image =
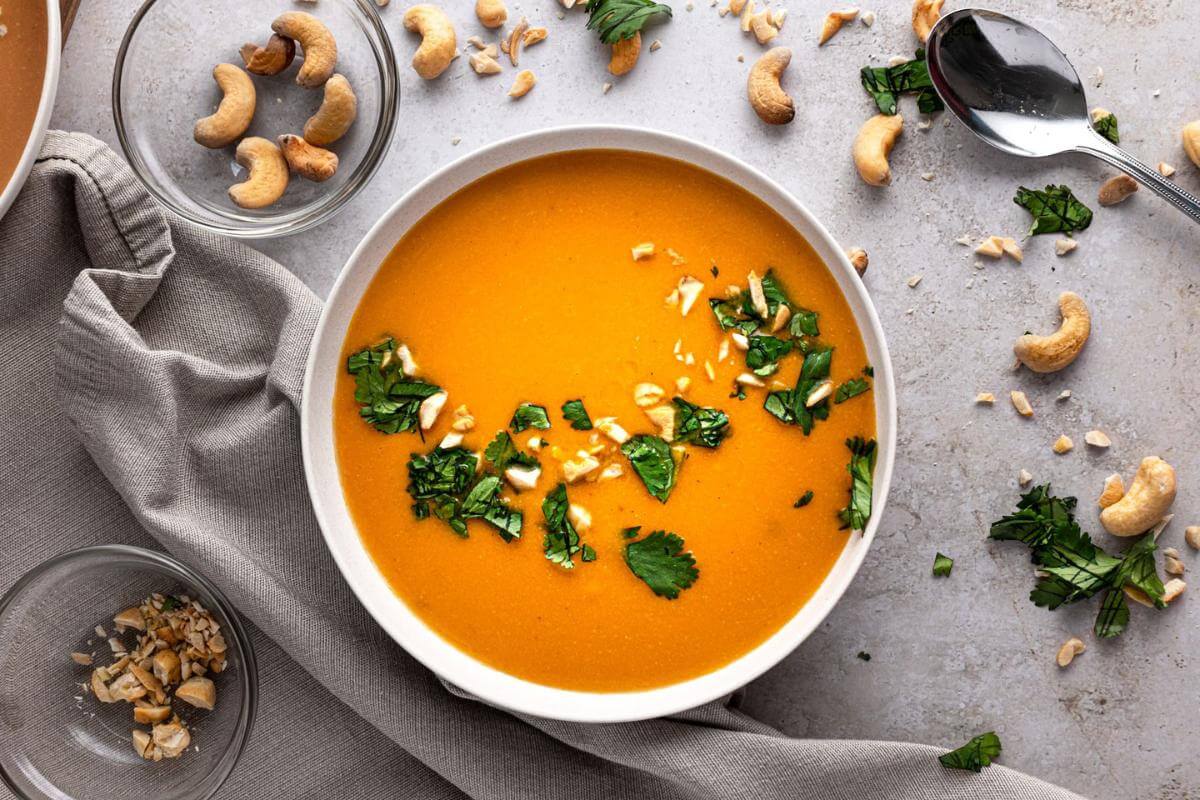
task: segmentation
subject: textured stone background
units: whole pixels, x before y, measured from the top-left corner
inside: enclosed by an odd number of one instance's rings
[[[902,106],[911,121],[894,156],[895,185],[880,192],[859,183],[849,159],[851,137],[871,108],[856,79],[859,66],[913,51],[907,0],[875,0],[876,26],[851,25],[820,51],[814,44],[820,16],[836,3],[794,0],[780,41],[797,51],[787,82],[800,110],[794,125],[775,131],[760,125],[744,100],[744,75],[760,47],[701,0],[690,13],[676,0],[676,19],[650,34],[664,43],[607,95],[601,94],[606,58],[576,12],[559,21],[553,0],[510,0],[510,7],[549,27],[551,36],[522,61],[539,75],[539,86],[518,104],[503,97],[511,76],[481,81],[460,61],[438,81],[424,84],[406,65],[416,43],[399,24],[403,3],[397,0],[382,12],[403,65],[400,132],[380,174],[340,216],[314,233],[256,244],[324,294],[352,248],[383,209],[429,172],[487,143],[516,133],[568,122],[626,122],[688,135],[745,159],[791,189],[846,246],[863,245],[871,254],[868,284],[889,339],[899,378],[901,436],[894,487],[878,539],[856,582],[819,632],[748,691],[751,710],[797,736],[899,739],[955,746],[980,730],[995,729],[1003,736],[1005,763],[1098,798],[1200,798],[1197,599],[1187,597],[1162,614],[1135,607],[1130,631],[1116,642],[1093,643],[1067,672],[1053,665],[1054,650],[1070,633],[1089,638],[1095,603],[1050,613],[1027,602],[1032,572],[1023,547],[985,542],[986,524],[1017,500],[1016,472],[1022,467],[1081,499],[1083,525],[1098,533],[1093,502],[1104,476],[1117,470],[1129,477],[1143,455],[1157,453],[1176,465],[1181,484],[1177,521],[1162,537],[1199,569],[1200,560],[1182,544],[1183,525],[1200,522],[1196,327],[1200,321],[1199,229],[1145,191],[1119,208],[1100,209],[1075,254],[1057,259],[1050,236],[1026,244],[1026,261],[983,264],[953,240],[962,235],[1021,235],[1028,219],[1010,200],[1016,185],[1066,182],[1090,202],[1107,170],[1080,157],[1034,163],[992,153],[944,115],[927,131],[917,131],[911,99]],[[1044,27],[1086,76],[1103,67],[1103,84],[1089,87],[1089,99],[1118,113],[1125,146],[1148,162],[1174,162],[1181,185],[1200,191],[1200,177],[1178,146],[1179,127],[1200,114],[1195,88],[1200,5],[1186,0],[997,0],[992,5]],[[135,6],[129,1],[85,0],[68,44],[54,126],[88,132],[116,145],[108,97],[114,53]],[[1056,322],[1055,297],[1067,287],[1083,294],[1094,310],[1094,334],[1082,359],[1060,375],[1041,377],[1011,371],[1010,341],[1026,329],[1048,329]],[[971,404],[976,391],[1003,392],[1026,389],[1038,414],[1021,420],[1005,402],[989,409]],[[447,0],[462,37],[477,31],[470,0]],[[1081,436],[1093,426],[1109,432],[1115,445],[1106,453],[1085,450]],[[936,549],[957,559],[952,578],[933,581],[929,569]],[[1074,453],[1056,457],[1049,446],[1063,432],[1080,444]],[[200,1],[195,8],[197,27],[221,25]],[[1068,402],[1053,401],[1063,387],[1075,393]],[[915,290],[904,282],[915,273],[925,277]]]

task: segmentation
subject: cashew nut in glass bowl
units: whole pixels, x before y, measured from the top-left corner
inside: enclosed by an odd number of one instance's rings
[[[1143,459],[1127,492],[1120,498],[1103,509],[1100,515],[1101,524],[1111,534],[1118,536],[1135,536],[1145,533],[1164,519],[1176,496],[1176,478],[1174,468],[1157,456],[1149,456]],[[1106,481],[1105,494],[1116,494],[1110,484]]]
[[[223,95],[216,113],[195,122],[193,137],[197,143],[210,148],[221,148],[231,144],[244,134],[252,122],[256,104],[256,93],[254,85],[247,73],[235,65],[222,63],[215,66],[212,75]]]
[[[885,186],[891,183],[891,174],[888,157],[903,128],[903,119],[899,114],[891,115],[877,114],[866,121],[860,129],[854,142],[852,152],[855,165],[863,181],[872,186]]]
[[[1083,299],[1075,293],[1067,291],[1059,296],[1059,307],[1062,319],[1059,329],[1052,334],[1043,336],[1028,334],[1019,337],[1014,345],[1014,354],[1023,365],[1038,373],[1048,373],[1060,370],[1072,363],[1080,354],[1090,335],[1091,321],[1090,313]]]

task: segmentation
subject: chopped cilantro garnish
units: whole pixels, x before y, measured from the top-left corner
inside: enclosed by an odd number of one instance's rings
[[[807,398],[816,386],[829,375],[832,352],[831,348],[811,352],[806,356],[794,389],[768,393],[763,407],[782,422],[799,426],[807,436],[810,432],[816,420],[822,420],[828,418],[829,408],[828,400],[823,400],[809,409],[806,404]]]
[[[944,106],[935,91],[928,71],[924,49],[917,50],[915,59],[889,67],[863,67],[859,75],[864,89],[872,96],[881,114],[892,115],[897,113],[898,96],[903,93],[916,93],[919,112],[930,114],[942,110]]]
[[[397,343],[389,336],[383,342],[350,355],[347,360],[347,371],[355,377],[355,401],[360,404],[360,416],[380,432],[389,434],[418,429],[419,408],[422,401],[442,390],[436,385],[405,376],[397,352]]]
[[[484,452],[485,459],[491,463],[497,473],[501,474],[511,466],[516,466],[530,469],[538,467],[539,463],[536,458],[518,450],[509,433],[502,429],[496,435],[492,442],[487,446]]]
[[[713,277],[715,278],[719,276],[719,269],[715,262],[711,266],[710,271]]]
[[[569,501],[565,484],[559,483],[544,499],[542,506],[546,530],[543,542],[544,554],[547,559],[565,569],[572,569],[574,565],[574,556],[581,553],[582,549],[578,533],[568,517]],[[587,553],[581,554],[581,560],[586,561],[594,560],[596,554],[588,547],[590,558]]]
[[[641,528],[640,524],[639,526],[632,526],[622,529],[621,534],[624,539],[631,539],[635,538],[639,535]]]
[[[571,425],[572,429],[584,431],[593,429],[593,425],[590,417],[587,412],[581,399],[576,399],[565,402],[562,407],[562,412],[564,417]]]
[[[695,567],[695,560],[691,552],[683,552],[684,540],[673,533],[660,530],[648,534],[645,538],[626,543],[624,558],[631,571],[649,587],[656,595],[676,600],[681,590],[689,588],[699,576],[699,572]]]
[[[1120,138],[1117,119],[1110,111],[1092,121],[1092,126],[1096,132],[1113,143],[1120,144]]]
[[[722,300],[710,297],[709,304],[720,327],[723,331],[730,330],[736,330],[748,336],[754,332],[759,327],[759,321],[755,319],[742,319],[739,315],[739,304],[732,300]]]
[[[519,433],[531,427],[543,430],[550,428],[550,423],[546,409],[542,406],[531,403],[522,403],[517,408],[509,424],[514,433]]]
[[[748,347],[745,358],[747,366],[756,374],[762,377],[766,377],[778,370],[778,361],[792,350],[792,342],[767,335],[753,335],[748,338]]]
[[[1028,211],[1033,217],[1030,235],[1049,233],[1068,233],[1085,229],[1091,224],[1093,215],[1091,210],[1077,199],[1066,185],[1049,185],[1043,190],[1034,190],[1023,187],[1019,187],[1014,198],[1015,203]]]
[[[436,448],[427,454],[412,454],[407,464],[409,479],[408,490],[415,500],[433,499],[441,495],[464,495],[475,476],[477,461],[475,454],[461,447],[451,448]]]
[[[797,499],[793,505],[794,508],[802,508],[808,505],[814,499],[814,493],[812,490],[808,490]]]
[[[621,451],[630,461],[633,468],[651,495],[665,504],[676,483],[678,467],[669,444],[661,437],[643,434],[632,437],[621,446]]]
[[[466,537],[468,519],[481,518],[494,526],[506,542],[520,537],[524,515],[518,510],[510,508],[500,496],[501,478],[495,474],[485,474],[475,480],[477,454],[460,447],[443,449],[439,447],[426,454],[413,454],[408,461],[408,492],[416,502],[413,507],[414,516],[419,520],[428,518],[431,514],[444,521],[456,534]]]
[[[953,559],[938,552],[935,556],[932,570],[932,574],[936,577],[946,577],[950,576],[954,563]]]
[[[817,312],[798,307],[794,307],[793,313],[789,325],[789,331],[793,337],[809,336],[814,337],[819,336],[818,316]]]
[[[868,377],[873,378],[875,373],[872,365],[869,364],[864,367],[862,371],[864,375]]]
[[[973,738],[965,745],[949,752],[939,757],[939,761],[944,767],[979,772],[985,767],[989,766],[995,758],[1001,754],[1001,743],[999,737],[993,732],[986,732]]]
[[[870,385],[866,379],[856,377],[848,380],[840,385],[835,393],[834,400],[835,404],[839,404],[844,402],[869,390]]]
[[[716,448],[729,432],[729,419],[725,412],[715,408],[695,405],[680,397],[675,397],[672,402],[675,407],[675,423],[674,434],[675,440],[709,448]]]
[[[632,38],[641,31],[650,19],[660,14],[670,17],[672,13],[670,6],[650,0],[589,0],[585,8],[589,16],[586,29],[599,31],[601,42],[608,44],[614,44],[620,40]]]
[[[859,437],[846,440],[846,445],[852,454],[847,469],[852,477],[849,504],[838,513],[844,528],[860,531],[864,530],[872,512],[872,481],[877,449],[875,440],[865,440]]]

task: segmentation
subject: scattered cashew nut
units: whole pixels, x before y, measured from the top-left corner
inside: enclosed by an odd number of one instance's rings
[[[1188,157],[1196,166],[1200,167],[1200,119],[1187,124],[1182,131],[1182,141],[1184,149]]]
[[[295,40],[273,33],[266,45],[260,46],[252,42],[246,43],[240,51],[247,71],[254,74],[266,76],[273,76],[285,70],[293,61],[295,54]]]
[[[1101,511],[1100,520],[1106,531],[1117,536],[1133,536],[1142,534],[1153,527],[1163,519],[1175,499],[1176,491],[1176,478],[1174,469],[1167,463],[1156,456],[1150,456],[1143,459],[1129,489],[1121,499]]]
[[[534,73],[530,70],[523,70],[517,74],[513,85],[507,95],[514,99],[520,98],[527,94],[533,87],[536,81]]]
[[[335,74],[325,83],[323,100],[316,113],[306,121],[303,131],[304,138],[309,144],[324,147],[337,141],[345,134],[355,120],[357,112],[357,98],[348,80],[342,74]]]
[[[750,104],[760,119],[768,124],[777,125],[790,123],[794,119],[795,109],[793,99],[781,88],[780,81],[783,73],[789,64],[792,56],[791,50],[786,47],[776,47],[769,50],[760,57],[751,68],[747,83],[747,88]]]
[[[519,58],[525,34],[529,28],[527,18],[523,17],[511,31],[507,39],[503,40],[502,47],[503,51],[509,56],[511,64],[515,67],[519,65]]]
[[[1115,205],[1125,200],[1138,190],[1138,183],[1128,175],[1122,174],[1110,178],[1101,185],[1098,198],[1100,205],[1105,206]]]
[[[1013,349],[1018,360],[1034,372],[1047,373],[1058,371],[1069,365],[1078,357],[1090,335],[1090,313],[1082,298],[1072,292],[1063,292],[1059,299],[1059,307],[1062,317],[1060,328],[1054,333],[1046,336],[1026,334],[1018,338]]]
[[[275,33],[298,42],[303,49],[304,61],[297,74],[296,83],[306,88],[315,88],[324,84],[333,73],[337,60],[337,44],[330,30],[316,17],[306,12],[290,11],[279,15],[273,22],[271,27]]]
[[[870,185],[879,187],[888,185],[891,181],[891,174],[888,157],[903,128],[903,119],[899,114],[893,115],[878,114],[867,120],[860,129],[854,142],[852,152],[855,165],[863,181]]]
[[[503,0],[477,0],[475,6],[475,13],[481,24],[490,29],[500,28],[507,19],[508,13]]]
[[[853,267],[859,276],[862,277],[868,269],[869,261],[868,253],[862,247],[854,247],[846,252],[847,257]]]
[[[914,0],[912,11],[912,27],[920,42],[926,42],[933,27],[940,17],[944,0]]]
[[[641,36],[639,31],[633,37],[620,40],[612,45],[612,51],[608,70],[611,74],[619,76],[626,74],[632,70],[637,63],[641,47]]]
[[[1061,646],[1056,655],[1056,663],[1061,668],[1065,668],[1071,664],[1075,656],[1085,652],[1086,646],[1084,642],[1076,637],[1071,637]]]
[[[240,68],[232,64],[222,63],[213,68],[213,78],[223,93],[223,97],[215,113],[196,122],[193,133],[195,141],[206,147],[219,148],[227,146],[244,134],[253,119],[256,102],[255,88],[248,74]]]
[[[238,144],[235,156],[237,163],[248,169],[249,173],[245,181],[230,187],[229,196],[241,208],[256,209],[271,205],[283,195],[289,180],[289,167],[281,151],[273,142],[261,137],[247,137]]]
[[[500,64],[489,51],[484,50],[471,54],[468,59],[471,67],[478,75],[485,75],[498,74],[503,70]]]
[[[843,10],[831,11],[824,17],[818,41],[818,46],[825,44],[839,31],[845,22],[853,21],[859,14],[859,10],[855,8],[848,8]]]
[[[1200,550],[1200,526],[1188,526],[1185,530],[1185,540],[1193,549]]]
[[[408,9],[404,14],[403,21],[405,29],[422,35],[422,42],[414,55],[411,63],[414,69],[423,79],[430,80],[437,78],[449,65],[457,52],[457,46],[454,28],[448,16],[439,7],[429,4],[419,4]]]
[[[292,134],[278,136],[278,144],[290,169],[305,178],[317,182],[323,182],[334,175],[338,167],[338,157],[335,153],[310,143],[303,138]]]

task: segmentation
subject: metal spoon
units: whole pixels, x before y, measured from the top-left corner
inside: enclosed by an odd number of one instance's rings
[[[1043,157],[1069,152],[1087,153],[1123,170],[1200,223],[1200,201],[1096,132],[1091,123],[1085,93],[1077,73],[1063,52],[1040,32],[1003,14],[977,9],[965,9],[943,16],[931,31],[927,45],[927,60],[931,81],[948,108],[981,139],[1006,152],[1023,157]]]

